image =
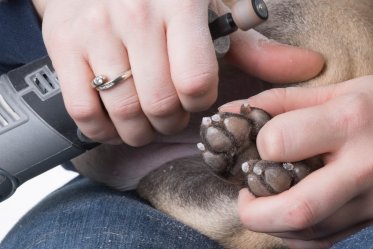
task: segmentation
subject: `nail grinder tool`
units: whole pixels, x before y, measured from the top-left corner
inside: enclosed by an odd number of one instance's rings
[[[90,141],[81,133],[65,109],[57,76],[48,57],[44,57],[0,76],[0,202],[12,195],[18,186],[30,179],[87,151],[99,144]],[[268,16],[266,5],[262,0],[240,0],[233,6],[232,12],[219,17],[215,14],[209,15],[210,21],[209,27],[215,47],[220,43],[226,52],[229,48],[229,39],[227,35],[239,29],[247,30],[266,20]]]

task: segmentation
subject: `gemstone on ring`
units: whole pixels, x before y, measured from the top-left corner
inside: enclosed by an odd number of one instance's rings
[[[95,88],[102,85],[106,82],[106,77],[102,75],[99,75],[95,77],[92,81],[92,87]]]

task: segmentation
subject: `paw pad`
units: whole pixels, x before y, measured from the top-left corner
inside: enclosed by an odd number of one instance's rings
[[[246,179],[249,190],[256,196],[267,196],[277,194],[287,190],[292,186],[297,183],[311,172],[304,162],[290,163],[279,163],[270,161],[260,160],[251,160],[242,164],[242,170],[246,175]]]
[[[241,107],[241,114],[229,113],[219,113],[212,116],[203,118],[202,120],[200,132],[202,140],[197,146],[202,152],[204,160],[214,173],[226,179],[234,177],[235,179],[237,174],[242,174],[240,167],[241,163],[256,155],[255,158],[258,158],[255,143],[257,132],[271,117],[265,112],[259,109],[245,105]],[[240,182],[242,182],[242,175]]]
[[[277,194],[287,190],[306,176],[311,172],[310,168],[304,162],[288,163],[281,163],[261,160],[256,148],[256,138],[259,131],[271,117],[268,113],[260,109],[251,107],[246,104],[241,106],[240,114],[230,113],[219,113],[212,116],[203,118],[201,125],[200,132],[202,142],[197,144],[198,149],[202,152],[203,158],[205,162],[216,175],[235,184],[246,185],[251,192],[257,196],[267,196]]]

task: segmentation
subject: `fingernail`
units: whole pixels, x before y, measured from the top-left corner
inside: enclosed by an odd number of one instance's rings
[[[218,108],[219,112],[239,112],[241,106],[244,104],[248,103],[248,100],[246,99],[244,100],[238,100],[227,103],[223,105]]]

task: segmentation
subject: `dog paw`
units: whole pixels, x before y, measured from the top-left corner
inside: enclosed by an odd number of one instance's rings
[[[203,156],[205,162],[214,174],[225,180],[243,187],[247,186],[252,193],[256,196],[267,196],[280,193],[288,189],[305,177],[312,171],[307,162],[281,163],[261,160],[256,147],[256,138],[259,131],[271,118],[269,114],[260,109],[251,107],[248,104],[241,106],[240,114],[232,113],[218,113],[210,117],[203,118],[200,130],[202,142],[197,145]]]
[[[281,163],[269,161],[261,160],[250,160],[243,163],[242,166],[242,170],[246,175],[246,180],[247,186],[251,193],[257,196],[267,196],[277,194],[287,190],[309,174],[311,171],[309,167],[305,162],[287,163]]]
[[[241,170],[241,164],[250,159],[255,159],[259,158],[255,143],[256,137],[261,127],[271,118],[269,114],[262,110],[257,108],[253,108],[248,105],[242,105],[240,114],[232,113],[218,113],[210,117],[203,118],[200,131],[202,142],[197,145],[202,152],[204,160],[213,172],[222,178],[231,181],[237,181],[242,183],[243,179],[243,173]]]

